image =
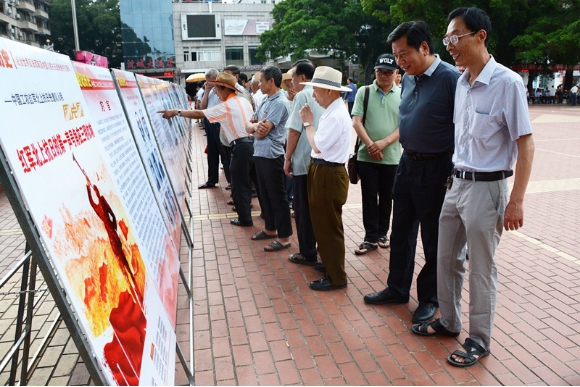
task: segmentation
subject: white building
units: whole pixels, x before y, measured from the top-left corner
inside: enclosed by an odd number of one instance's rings
[[[259,34],[270,29],[273,22],[271,12],[275,4],[274,0],[234,0],[230,3],[192,2],[183,1],[173,3],[173,17],[176,63],[176,68],[180,69],[182,78],[186,78],[189,74],[204,72],[210,68],[222,69],[228,65],[236,65],[246,74],[251,75],[259,70],[266,64],[256,58],[257,48],[260,44]]]

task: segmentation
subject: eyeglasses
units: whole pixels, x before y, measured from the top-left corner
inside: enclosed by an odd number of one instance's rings
[[[443,38],[442,43],[443,41],[444,46],[446,46],[450,43],[454,44],[454,45],[458,43],[459,39],[460,38],[468,35],[472,35],[476,33],[477,33],[477,31],[473,31],[459,36],[455,35]]]
[[[391,76],[393,75],[395,71],[391,70],[375,70],[376,74],[382,76]]]

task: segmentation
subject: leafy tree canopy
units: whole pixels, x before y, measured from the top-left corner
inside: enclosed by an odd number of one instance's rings
[[[543,11],[530,21],[524,33],[518,36],[511,42],[511,46],[517,50],[516,59],[524,63],[533,63],[547,65],[553,63],[574,66],[580,62],[580,1],[576,0],[565,1],[561,0],[544,0],[538,2]]]
[[[80,50],[91,52],[108,58],[110,67],[120,68],[120,64],[122,60],[121,35],[120,34],[121,28],[119,4],[119,0],[75,0],[75,4],[77,19],[78,34]],[[74,50],[75,50],[71,4],[71,0],[52,0],[50,8],[51,33],[55,50],[67,55],[74,59]]]
[[[353,59],[358,58],[367,75],[366,83],[370,82],[370,74],[376,57],[381,54],[392,50],[386,44],[386,38],[393,28],[389,23],[383,22],[373,15],[365,13],[359,0],[286,0],[277,4],[272,11],[274,22],[273,28],[260,36],[261,44],[258,50],[258,57],[263,60],[289,55],[295,60],[307,56],[307,50],[313,50],[342,59]]]
[[[360,0],[365,11],[385,21],[390,21],[395,25],[412,20],[422,20],[428,23],[433,37],[435,52],[439,53],[444,60],[452,62],[441,41],[446,32],[447,26],[447,15],[453,10],[462,6],[474,6],[486,10],[492,21],[492,33],[490,37],[490,50],[498,61],[508,66],[512,65],[515,59],[515,54],[510,42],[523,31],[531,17],[544,11],[535,6],[530,0],[473,0],[470,4],[460,0],[449,0],[444,2],[437,0]]]
[[[263,60],[292,54],[293,59],[304,57],[307,50],[315,50],[322,53],[327,53],[332,50],[335,56],[344,58],[353,54],[356,48],[355,32],[359,30],[361,18],[365,16],[359,4],[352,0],[286,0],[275,5],[272,13],[274,20],[273,28],[260,36],[261,44],[258,50],[258,56]]]

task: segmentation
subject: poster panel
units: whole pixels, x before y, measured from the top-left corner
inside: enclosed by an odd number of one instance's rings
[[[118,186],[130,219],[134,225],[138,245],[144,248],[142,256],[163,303],[169,319],[174,327],[176,318],[177,292],[179,277],[179,267],[178,250],[168,229],[180,239],[180,229],[174,230],[171,222],[175,223],[178,216],[175,212],[177,205],[172,195],[167,198],[173,201],[159,207],[154,195],[158,184],[149,184],[155,180],[148,180],[130,128],[123,112],[123,108],[110,72],[106,69],[74,62],[73,67],[90,115],[92,117],[97,139],[101,142],[113,177]],[[171,213],[159,210],[173,205],[174,209]],[[140,117],[141,122],[146,119]]]
[[[189,110],[190,108],[188,101],[188,96],[183,87],[174,83],[168,83],[172,92],[171,93],[173,96],[174,102],[179,109],[184,110]],[[187,163],[190,146],[189,140],[191,136],[192,120],[187,118],[179,120],[180,124],[183,128],[185,134],[184,138],[182,142],[183,150],[182,148],[183,154],[182,160],[185,160]],[[185,166],[187,170],[187,165],[185,165]]]
[[[147,77],[136,73],[136,78],[142,93],[146,108],[150,118],[152,127],[157,128],[165,127],[165,130],[157,130],[161,133],[172,133],[176,137],[173,141],[177,144],[172,151],[177,153],[179,159],[182,164],[181,169],[187,171],[187,149],[188,139],[190,135],[190,119],[175,117],[168,121],[162,118],[158,111],[164,110],[162,90],[168,88],[172,88],[177,85],[161,80]],[[171,109],[175,109],[188,110],[187,104],[184,105],[176,89],[176,98],[171,100]]]
[[[0,113],[5,120],[0,129],[0,143],[30,214],[37,228],[52,265],[58,274],[69,300],[56,300],[70,303],[97,363],[102,370],[108,384],[129,385],[173,385],[176,340],[173,324],[157,291],[155,270],[154,239],[151,235],[157,230],[165,230],[160,214],[152,218],[138,213],[134,207],[141,206],[144,213],[149,213],[151,200],[144,194],[136,200],[121,186],[129,184],[143,184],[145,173],[140,163],[125,174],[136,181],[123,179],[112,163],[112,149],[116,148],[118,157],[125,138],[122,111],[112,98],[98,96],[99,101],[109,101],[111,109],[95,119],[83,96],[73,67],[68,57],[59,54],[0,38]],[[120,132],[116,138],[108,143],[101,138],[109,125],[111,132]]]
[[[144,131],[153,132],[157,143],[157,146],[169,177],[176,198],[183,212],[185,209],[185,200],[186,196],[184,180],[184,171],[181,166],[181,162],[179,157],[179,153],[175,151],[176,147],[177,136],[173,128],[173,121],[165,120],[161,120],[161,129],[157,124],[153,124],[148,120],[142,120],[140,124],[137,122],[141,117],[145,117],[147,109],[141,96],[134,73],[116,69],[112,69],[113,76],[118,86],[120,97],[123,103],[131,127],[136,128],[142,125]],[[154,114],[151,118],[157,116],[160,114]]]
[[[174,194],[165,165],[164,165],[151,127],[148,123],[147,112],[142,110],[136,110],[133,121],[133,136],[153,189],[154,194],[164,219],[171,238],[176,250],[180,250],[182,215],[179,208],[179,204]],[[114,93],[120,105],[121,104],[112,76],[107,69],[108,77],[112,83]],[[75,69],[82,67],[74,64]]]
[[[182,169],[185,171],[187,168],[186,162],[187,158],[184,151],[185,141],[185,134],[184,119],[179,117],[173,117],[169,120],[161,119],[163,126],[159,128],[161,133],[165,132],[169,138],[169,134],[177,139],[170,144],[170,151],[178,155]],[[160,102],[163,110],[170,109],[179,109],[183,110],[188,108],[180,103],[179,99],[173,91],[171,83],[158,79],[154,79],[153,81],[156,86],[156,100]]]

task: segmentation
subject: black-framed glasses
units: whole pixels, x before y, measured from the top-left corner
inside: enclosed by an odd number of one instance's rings
[[[462,35],[456,36],[458,35],[454,35],[447,37],[443,38],[442,43],[443,41],[444,46],[446,46],[450,43],[454,44],[454,45],[458,43],[459,39],[460,38],[468,35],[472,35],[476,33],[477,33],[477,31],[473,31]]]
[[[393,75],[395,71],[393,70],[381,70],[377,69],[376,71],[375,69],[376,74],[382,76],[391,76]]]

